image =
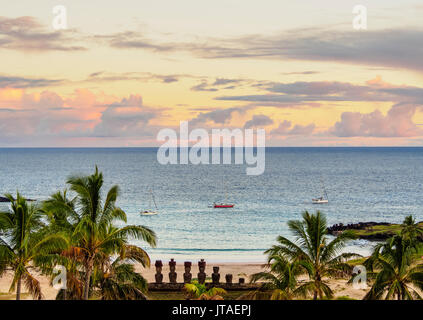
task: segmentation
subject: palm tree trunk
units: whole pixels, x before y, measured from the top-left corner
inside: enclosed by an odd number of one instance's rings
[[[87,263],[86,274],[85,281],[84,294],[83,299],[88,301],[89,297],[90,282],[93,266],[93,258],[91,257],[89,257]]]
[[[21,277],[19,277],[17,281],[17,287],[16,296],[16,300],[21,300]]]
[[[316,300],[317,300],[318,295],[320,286],[320,282],[321,278],[319,274],[317,273],[316,273],[314,281],[315,283],[316,288],[314,292],[314,296],[313,299]]]

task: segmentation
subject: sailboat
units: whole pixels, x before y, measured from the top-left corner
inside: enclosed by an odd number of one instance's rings
[[[223,203],[218,203],[214,202],[213,204],[213,208],[233,208],[234,206],[234,204],[229,204],[227,200],[228,197],[226,189],[226,184],[225,187],[225,202]]]
[[[328,198],[326,190],[322,178],[321,180],[323,191],[323,195],[320,197],[312,199],[312,203],[315,204],[324,204],[328,203]]]
[[[150,189],[149,191],[151,195],[151,197],[149,203],[149,208],[151,208],[151,200],[153,201],[155,208],[155,210],[148,209],[140,212],[141,215],[157,215],[159,213],[155,199],[154,195],[152,190]]]

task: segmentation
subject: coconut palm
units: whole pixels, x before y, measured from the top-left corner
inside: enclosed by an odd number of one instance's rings
[[[417,264],[416,248],[412,245],[408,239],[404,239],[401,235],[396,235],[382,244],[378,244],[375,248],[372,256],[367,259],[365,263],[366,268],[369,270],[368,275],[375,277],[373,285],[364,298],[365,300],[380,299],[385,299],[410,300],[423,298],[416,289],[423,290],[423,264]],[[374,273],[375,268],[378,272]]]
[[[292,300],[298,292],[296,292],[297,284],[297,276],[301,274],[304,271],[298,261],[292,262],[287,261],[282,255],[270,255],[268,258],[268,264],[265,266],[269,267],[269,271],[265,271],[254,274],[250,276],[250,281],[254,283],[257,282],[264,282],[260,290],[253,292],[252,298],[263,296],[263,290],[271,290],[272,292],[270,299],[273,300]]]
[[[45,210],[50,213],[49,217],[56,221],[56,226],[64,226],[69,232],[72,246],[83,253],[82,263],[83,267],[83,299],[88,299],[92,288],[92,275],[94,268],[104,263],[107,257],[120,254],[130,238],[141,239],[154,247],[156,243],[156,237],[154,232],[145,226],[129,225],[120,228],[114,227],[116,221],[127,222],[126,213],[115,204],[119,193],[118,185],[112,186],[103,201],[102,194],[103,176],[96,166],[95,173],[89,176],[75,176],[68,179],[69,190],[75,193],[73,200],[68,198],[66,192],[53,195],[46,203]]]
[[[147,282],[140,273],[135,272],[133,262],[138,262],[144,267],[149,267],[151,262],[147,253],[141,248],[134,245],[130,245],[125,240],[120,249],[119,255],[113,260],[110,256],[111,252],[104,251],[102,260],[99,254],[98,260],[95,266],[93,274],[93,285],[98,289],[101,300],[129,300],[146,299],[145,294],[147,290]],[[110,225],[104,236],[107,237],[116,232],[117,228]]]
[[[80,300],[83,298],[84,284],[83,280],[84,276],[83,268],[85,259],[85,255],[82,248],[71,246],[64,250],[60,254],[60,264],[66,268],[66,288],[59,291],[56,297],[57,300]],[[46,271],[50,274],[54,277],[53,273]]]
[[[305,297],[312,293],[314,299],[326,297],[330,299],[334,294],[324,278],[338,275],[341,272],[346,272],[351,270],[351,266],[345,261],[359,255],[352,253],[340,253],[347,241],[353,238],[351,231],[345,231],[337,236],[331,241],[329,241],[325,216],[318,210],[315,215],[305,211],[303,214],[303,221],[288,221],[288,227],[295,237],[294,242],[282,236],[277,237],[278,244],[264,252],[271,256],[280,256],[292,263],[296,262],[303,268],[309,279],[306,283],[302,284],[295,290],[296,294]]]
[[[77,239],[73,235],[76,225],[80,222],[81,218],[76,211],[76,197],[68,198],[68,190],[65,189],[63,192],[59,191],[52,195],[42,203],[42,208],[48,220],[48,231],[51,233],[61,232],[67,236],[70,242],[70,246],[61,252],[61,265],[65,266],[66,270],[67,289],[59,291],[55,299],[72,300],[79,300],[83,298],[84,283],[82,280],[84,273],[82,272],[85,259],[85,254],[82,248],[78,247]],[[47,266],[46,274],[50,270]],[[53,277],[56,275],[50,273]]]
[[[95,284],[99,289],[99,295],[102,300],[146,300],[147,283],[146,279],[142,277],[142,275],[136,272],[132,263],[127,263],[130,261],[135,261],[140,262],[144,266],[150,265],[150,261],[148,255],[141,249],[135,246],[129,245],[125,246],[121,255],[112,262],[108,259],[104,261],[101,269],[95,270],[93,278],[96,279]]]
[[[184,287],[186,291],[190,294],[190,296],[197,300],[223,300],[223,296],[227,294],[226,290],[222,288],[213,287],[209,289],[207,289],[206,285],[200,283],[196,280],[194,280],[190,283],[186,283]]]
[[[22,281],[34,299],[42,299],[42,294],[40,284],[33,272],[40,265],[53,265],[60,251],[68,246],[67,239],[59,233],[53,234],[45,234],[42,219],[43,213],[37,205],[29,204],[18,192],[15,200],[11,194],[4,195],[11,201],[11,210],[0,212],[0,275],[7,270],[11,270],[14,274],[10,290],[12,293],[16,288],[16,299],[21,300]]]
[[[404,219],[404,220],[401,226],[402,226],[401,235],[403,239],[410,241],[412,245],[418,245],[418,239],[422,237],[423,235],[423,228],[420,227],[418,223],[415,222],[414,218],[410,215]]]

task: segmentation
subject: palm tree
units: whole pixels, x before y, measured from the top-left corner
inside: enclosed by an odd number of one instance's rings
[[[151,262],[149,256],[143,249],[125,242],[120,248],[119,256],[113,260],[110,257],[110,252],[104,252],[103,260],[95,265],[93,276],[93,285],[99,289],[99,294],[102,300],[127,300],[148,299],[145,295],[147,288],[147,282],[140,273],[135,272],[134,265],[130,262],[138,262],[144,267],[149,267]],[[114,233],[118,228],[110,226],[105,236],[106,237]],[[99,255],[98,259],[101,259]]]
[[[314,299],[326,297],[329,298],[333,297],[333,292],[325,280],[326,277],[335,276],[340,272],[350,271],[352,267],[345,261],[351,258],[359,255],[352,253],[340,253],[346,242],[354,237],[350,231],[345,231],[337,236],[329,242],[328,236],[326,218],[319,210],[314,215],[306,211],[303,214],[303,221],[289,221],[288,224],[290,230],[295,237],[295,242],[281,236],[277,238],[278,244],[264,252],[271,256],[280,256],[292,263],[298,263],[309,277],[309,281],[301,285],[294,291],[305,298],[308,294],[312,294]]]
[[[80,300],[83,298],[84,284],[83,280],[84,274],[81,270],[83,269],[84,262],[85,256],[82,248],[76,247],[71,245],[70,247],[60,253],[61,261],[61,265],[65,266],[66,270],[66,288],[59,291],[56,297],[57,300]],[[46,273],[52,273],[47,271]]]
[[[60,255],[62,259],[60,263],[66,268],[66,281],[67,279],[66,289],[59,291],[56,298],[65,300],[69,299],[74,300],[79,300],[83,298],[84,282],[81,280],[84,273],[80,271],[83,267],[85,259],[83,248],[78,247],[78,243],[73,235],[76,225],[80,222],[81,218],[76,211],[76,197],[70,199],[68,196],[68,190],[65,189],[63,192],[58,191],[43,202],[42,209],[46,216],[48,221],[48,231],[53,234],[59,231],[66,235],[70,241],[70,245],[67,249],[62,251]],[[52,273],[47,271],[52,268],[47,268],[46,273]]]
[[[144,260],[144,266],[150,264],[149,259],[145,252],[141,252],[142,249],[134,246],[127,246],[125,252],[122,256],[119,257],[112,262],[108,261],[104,263],[101,270],[96,270],[94,278],[97,279],[96,284],[99,288],[99,293],[102,300],[146,300],[147,282],[139,273],[135,272],[134,265],[126,262],[129,260],[139,261]]]
[[[43,214],[38,206],[30,204],[18,193],[15,200],[11,194],[4,195],[11,201],[11,211],[0,212],[0,275],[7,270],[12,270],[14,275],[10,289],[11,293],[16,287],[16,299],[21,300],[21,289],[23,280],[25,286],[32,295],[34,299],[42,299],[42,294],[40,284],[33,274],[33,270],[39,265],[47,264],[52,265],[56,259],[58,253],[68,245],[66,237],[59,233],[47,235],[43,231],[45,226],[42,221]]]
[[[270,297],[271,300],[292,300],[298,292],[296,292],[297,282],[297,276],[301,274],[304,271],[298,261],[292,262],[287,261],[282,255],[270,255],[268,258],[268,262],[267,266],[271,269],[269,271],[265,271],[253,274],[250,278],[250,281],[254,283],[256,282],[263,281],[264,283],[259,291],[254,292],[253,297],[256,297],[262,295],[262,290],[272,290],[272,293]]]
[[[419,237],[421,238],[423,235],[423,228],[420,227],[418,223],[417,224],[411,214],[404,219],[402,226],[401,235],[404,240],[406,240],[410,241],[413,245],[417,245]]]
[[[154,232],[145,226],[129,225],[120,228],[114,227],[114,222],[118,221],[127,222],[126,213],[115,204],[120,190],[116,185],[111,187],[103,201],[102,196],[103,176],[96,166],[95,173],[89,176],[75,176],[68,179],[69,190],[74,192],[76,196],[72,199],[68,199],[66,192],[53,195],[46,204],[45,210],[50,212],[49,217],[56,221],[56,226],[63,225],[70,235],[72,246],[81,252],[83,256],[82,262],[83,266],[83,299],[88,300],[92,286],[92,274],[95,268],[102,264],[107,258],[120,253],[128,243],[129,238],[142,239],[152,246],[156,246],[156,237]]]
[[[207,289],[206,285],[200,283],[196,280],[194,280],[190,283],[186,283],[184,287],[187,292],[193,297],[197,300],[223,300],[223,295],[227,294],[226,290],[222,288],[213,287],[209,289]]]
[[[415,288],[423,290],[423,264],[416,265],[417,259],[416,254],[416,249],[408,240],[398,235],[396,235],[385,242],[376,246],[372,255],[366,260],[365,265],[368,270],[372,272],[376,267],[380,270],[376,275],[374,283],[370,290],[363,299],[369,300],[374,299],[392,299],[396,297],[399,300],[410,300],[422,298]],[[373,275],[371,272],[367,274]]]

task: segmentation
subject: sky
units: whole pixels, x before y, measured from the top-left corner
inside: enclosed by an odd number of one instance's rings
[[[189,121],[190,129],[237,128],[266,129],[266,146],[423,146],[423,2],[414,0],[322,1],[240,0],[120,1],[116,2],[71,0],[39,1],[19,0],[1,7],[0,19],[0,147],[127,147],[158,146],[157,133],[164,128],[178,129],[180,121]],[[367,9],[367,29],[357,30],[353,28],[353,7],[363,4]],[[55,16],[52,9],[59,4],[66,8],[67,28],[58,30],[53,27]]]

